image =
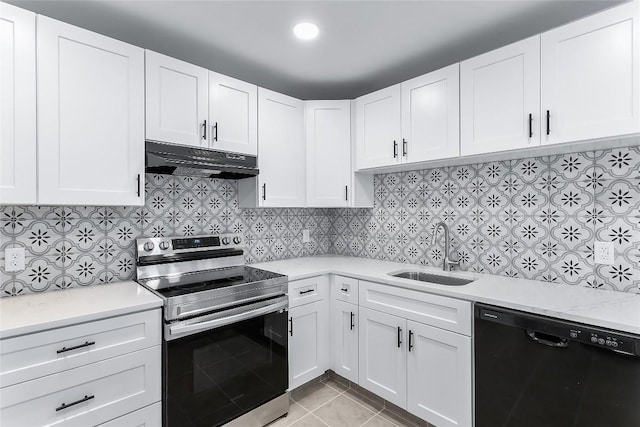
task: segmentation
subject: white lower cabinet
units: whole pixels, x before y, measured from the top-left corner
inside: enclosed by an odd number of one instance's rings
[[[473,372],[472,367],[472,304],[467,301],[337,275],[331,277],[319,276],[291,282],[289,286],[290,310],[289,363],[289,387],[293,389],[322,374],[330,367],[334,372],[437,427],[472,427]],[[325,296],[330,285],[330,300]]]
[[[471,338],[466,336],[444,330],[408,320],[407,367],[407,401],[406,410],[438,427],[471,426],[472,422],[472,351]]]
[[[150,404],[157,402],[161,399],[161,346],[156,346],[147,349],[61,372],[0,389],[0,424],[7,426],[77,425],[81,426],[96,425]]]
[[[406,394],[407,390],[406,383],[407,374],[406,365],[406,353],[404,341],[404,334],[406,330],[406,320],[399,317],[369,309],[361,306],[359,312],[360,319],[359,324],[360,328],[359,345],[359,385],[402,408],[406,408]]]
[[[100,425],[100,427],[158,427],[162,425],[162,404],[158,402],[113,420]]]
[[[334,372],[353,382],[358,383],[358,335],[359,331],[358,322],[358,306],[354,304],[335,299],[331,300],[331,366]]]
[[[93,426],[105,423],[110,426],[161,426],[161,310],[150,310],[82,323],[5,339],[0,342],[0,426]]]
[[[289,388],[293,389],[323,374],[329,367],[329,337],[327,300],[321,300],[289,309]]]

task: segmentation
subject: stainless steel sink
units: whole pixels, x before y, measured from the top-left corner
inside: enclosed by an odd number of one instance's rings
[[[437,284],[453,286],[460,286],[465,285],[474,281],[475,280],[469,279],[465,279],[454,277],[432,274],[421,271],[405,271],[396,273],[390,275],[396,277],[413,280]]]

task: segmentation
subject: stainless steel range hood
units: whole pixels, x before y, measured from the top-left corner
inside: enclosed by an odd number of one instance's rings
[[[152,141],[146,141],[146,172],[150,173],[230,179],[239,179],[256,176],[260,172],[257,168],[257,157],[245,154],[224,152],[208,149],[160,143]]]

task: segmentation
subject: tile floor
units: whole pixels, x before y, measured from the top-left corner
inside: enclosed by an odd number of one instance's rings
[[[282,427],[286,426],[303,427],[412,427],[429,427],[428,423],[415,419],[409,420],[398,414],[385,405],[384,401],[375,401],[369,399],[354,389],[331,378],[325,378],[320,381],[309,384],[295,390],[291,394],[290,409],[288,415],[273,422],[267,427]]]

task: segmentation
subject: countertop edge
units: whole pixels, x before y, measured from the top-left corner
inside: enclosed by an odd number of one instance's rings
[[[0,314],[0,339],[3,340],[94,321],[161,308],[164,302],[151,292],[144,288],[134,281],[127,281],[82,288],[77,288],[47,292],[40,294],[30,294],[14,297],[6,297],[0,300],[0,306],[3,310]],[[77,304],[82,304],[81,308],[73,312],[73,307]],[[99,303],[91,305],[92,299],[98,299]],[[68,304],[69,311],[64,312],[64,304]]]
[[[588,310],[594,308],[624,303],[632,298],[640,298],[627,293],[599,290],[595,292],[608,292],[609,298],[605,298],[591,307],[586,305],[579,310],[574,308],[567,310],[555,310],[519,302],[487,297],[471,294],[466,294],[456,287],[417,282],[407,279],[401,279],[392,277],[387,274],[382,275],[374,274],[369,275],[354,271],[349,271],[340,267],[313,266],[309,264],[308,270],[303,273],[292,273],[284,266],[270,266],[269,264],[284,264],[287,260],[257,263],[253,266],[288,275],[289,282],[329,274],[336,275],[418,291],[472,302],[497,306],[597,327],[605,328],[632,334],[640,335],[640,321],[636,324],[626,323],[588,315]],[[434,273],[433,268],[427,269],[422,266],[395,263],[387,261],[355,257],[328,255],[330,256],[293,258],[293,262],[305,258],[311,261],[315,258],[352,259],[372,261],[379,261],[396,270],[409,269],[424,269]],[[473,276],[477,277],[476,282],[491,280],[493,275],[454,271],[448,274],[460,277]],[[566,286],[567,292],[574,287],[570,285],[543,282],[539,282],[538,286]],[[499,276],[494,276],[500,280],[505,280],[510,278]],[[577,293],[581,289],[589,288],[575,288]],[[637,318],[640,320],[640,311]]]

